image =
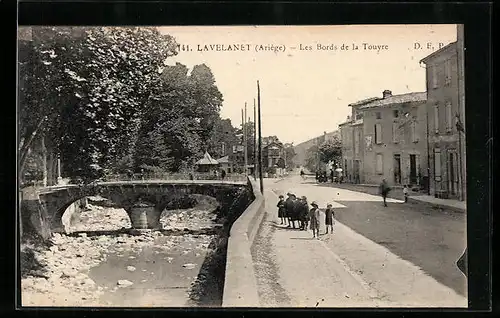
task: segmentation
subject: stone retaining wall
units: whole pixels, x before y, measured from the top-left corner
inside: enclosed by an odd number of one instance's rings
[[[228,241],[226,265],[224,289],[222,307],[259,307],[259,299],[257,287],[257,282],[254,270],[253,260],[251,254],[251,248],[255,238],[264,218],[265,212],[265,203],[263,195],[261,194],[257,183],[253,180],[249,179],[255,199],[232,225]]]

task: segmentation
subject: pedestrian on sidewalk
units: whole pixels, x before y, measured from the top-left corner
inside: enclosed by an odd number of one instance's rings
[[[404,198],[404,202],[407,203],[408,201],[409,191],[407,185],[404,185],[403,190]]]
[[[278,209],[278,216],[281,220],[281,223],[279,224],[286,224],[286,216],[285,205],[284,196],[282,195],[279,196],[279,201],[277,205]]]
[[[295,201],[295,195],[291,193],[287,193],[287,198],[284,204],[285,206],[286,215],[288,219],[288,227],[292,227],[295,228],[295,224],[294,220],[295,216],[295,204],[294,199]]]
[[[318,207],[318,205],[316,201],[311,202],[312,207],[309,212],[310,226],[310,227],[313,232],[313,238],[315,238],[319,239],[320,216],[320,211]]]
[[[327,235],[329,233],[328,228],[329,226],[332,234],[333,232],[333,226],[334,222],[333,219],[334,215],[334,211],[331,204],[327,204],[327,207],[325,211],[325,217],[326,233]]]
[[[300,226],[300,230],[307,230],[308,219],[309,213],[309,207],[306,196],[302,196],[298,202],[297,207],[298,211],[298,215]]]
[[[381,195],[382,195],[384,207],[387,207],[386,199],[388,194],[391,189],[387,183],[386,179],[383,179],[381,184],[380,185],[379,190]]]

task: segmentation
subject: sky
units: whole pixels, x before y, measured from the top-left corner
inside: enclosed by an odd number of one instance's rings
[[[224,98],[221,114],[222,118],[230,118],[234,126],[241,126],[241,110],[247,102],[247,115],[253,118],[253,105],[257,95],[257,80],[260,84],[261,98],[262,136],[276,135],[282,142],[298,144],[327,132],[337,130],[339,124],[345,121],[351,110],[348,104],[370,97],[382,97],[382,90],[391,90],[393,95],[411,92],[422,92],[426,90],[424,65],[418,64],[421,59],[443,46],[456,41],[456,25],[442,25],[366,25],[320,26],[194,26],[160,27],[160,32],[173,36],[185,49],[169,60],[169,64],[179,62],[191,68],[195,65],[204,63],[210,67],[215,77],[216,83]],[[235,51],[235,45],[248,49]],[[222,50],[217,51],[217,43]],[[234,50],[225,50],[230,47]]]

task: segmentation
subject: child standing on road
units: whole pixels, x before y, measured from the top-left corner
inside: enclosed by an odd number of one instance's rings
[[[311,204],[313,208],[309,211],[310,227],[313,232],[313,238],[315,238],[319,239],[319,235],[320,219],[319,221],[320,216],[320,212],[318,206],[318,205],[314,200]]]
[[[330,203],[329,205],[328,203],[327,208],[325,211],[325,216],[326,234],[328,234],[329,233],[328,228],[329,226],[332,234],[333,232],[333,222],[334,212]]]
[[[403,190],[404,198],[404,202],[407,203],[408,201],[408,197],[409,193],[407,185],[404,185]]]
[[[278,216],[281,220],[281,224],[286,224],[286,214],[284,196],[282,195],[279,196],[279,201],[277,205],[278,209]]]

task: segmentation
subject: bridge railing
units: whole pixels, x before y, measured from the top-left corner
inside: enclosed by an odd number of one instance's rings
[[[247,182],[247,176],[243,174],[226,174],[223,179],[220,175],[216,175],[209,173],[191,173],[193,174],[185,173],[145,173],[141,174],[123,174],[109,175],[99,180],[105,182],[130,181],[141,181],[164,180],[180,180],[184,181],[193,180],[205,180],[243,182]]]

